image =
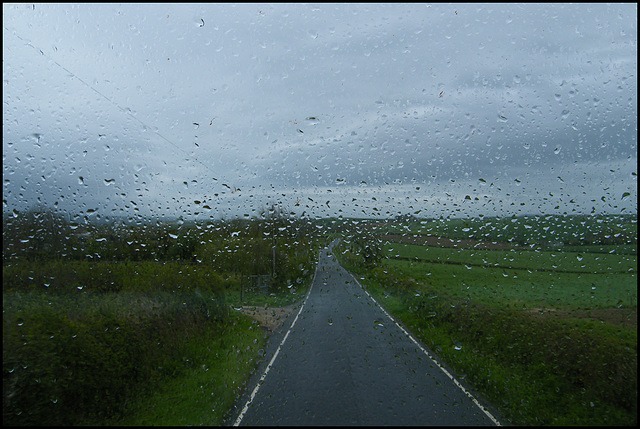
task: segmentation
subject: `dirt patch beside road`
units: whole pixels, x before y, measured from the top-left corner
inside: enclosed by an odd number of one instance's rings
[[[272,332],[284,322],[293,312],[299,308],[299,303],[284,307],[269,307],[243,306],[240,310],[243,314],[248,316],[257,321],[262,328],[268,332]]]

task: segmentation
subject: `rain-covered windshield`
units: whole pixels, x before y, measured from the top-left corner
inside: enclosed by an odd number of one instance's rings
[[[3,422],[16,424],[635,424],[637,418],[637,4],[241,4],[3,4]],[[404,398],[406,388],[435,392],[430,383],[451,385],[452,390]],[[392,366],[402,349],[421,358]],[[407,367],[421,376],[401,375],[396,367]],[[425,378],[427,361],[437,371]],[[370,353],[383,345],[396,351]],[[363,395],[358,404],[344,398]]]

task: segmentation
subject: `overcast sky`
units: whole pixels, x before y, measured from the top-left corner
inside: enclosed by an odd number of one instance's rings
[[[75,213],[91,211],[92,215],[226,217],[258,214],[265,206],[277,203],[284,209],[311,216],[389,217],[412,212],[424,217],[528,214],[637,213],[637,5],[361,4],[144,4],[3,4],[3,212],[44,204]]]

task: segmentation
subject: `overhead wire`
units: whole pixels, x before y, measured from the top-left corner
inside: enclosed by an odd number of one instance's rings
[[[61,69],[103,98],[116,107],[121,111],[139,123],[147,129],[151,130],[153,133],[172,146],[186,155],[187,160],[197,163],[213,174],[214,174],[209,167],[201,161],[195,158],[190,154],[158,131],[156,131],[150,126],[142,120],[131,113],[130,109],[125,109],[118,103],[101,92],[74,73],[58,62],[50,56],[44,53],[44,51],[37,47],[29,41],[20,36],[15,30],[10,30],[6,27],[4,27],[5,31],[12,33],[14,36],[33,49],[50,60]],[[216,182],[219,180],[213,176],[210,177]]]

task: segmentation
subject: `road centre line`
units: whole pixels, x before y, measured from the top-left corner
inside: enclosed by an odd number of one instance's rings
[[[279,353],[282,347],[287,339],[299,316],[304,308],[314,284],[320,260],[318,260],[312,281],[304,301],[301,307],[278,347],[260,379],[256,385],[249,399],[244,406],[241,412],[232,426],[239,426],[244,416],[255,397],[261,385],[265,379]]]
[[[501,426],[500,422],[483,406],[482,406],[472,394],[464,388],[460,382],[456,379],[433,357],[430,354],[418,341],[395,320],[358,281],[353,274],[349,273],[353,277],[355,281],[367,295],[383,312],[401,331],[411,339],[415,345],[448,376],[454,383],[458,387],[479,407],[496,426]]]

